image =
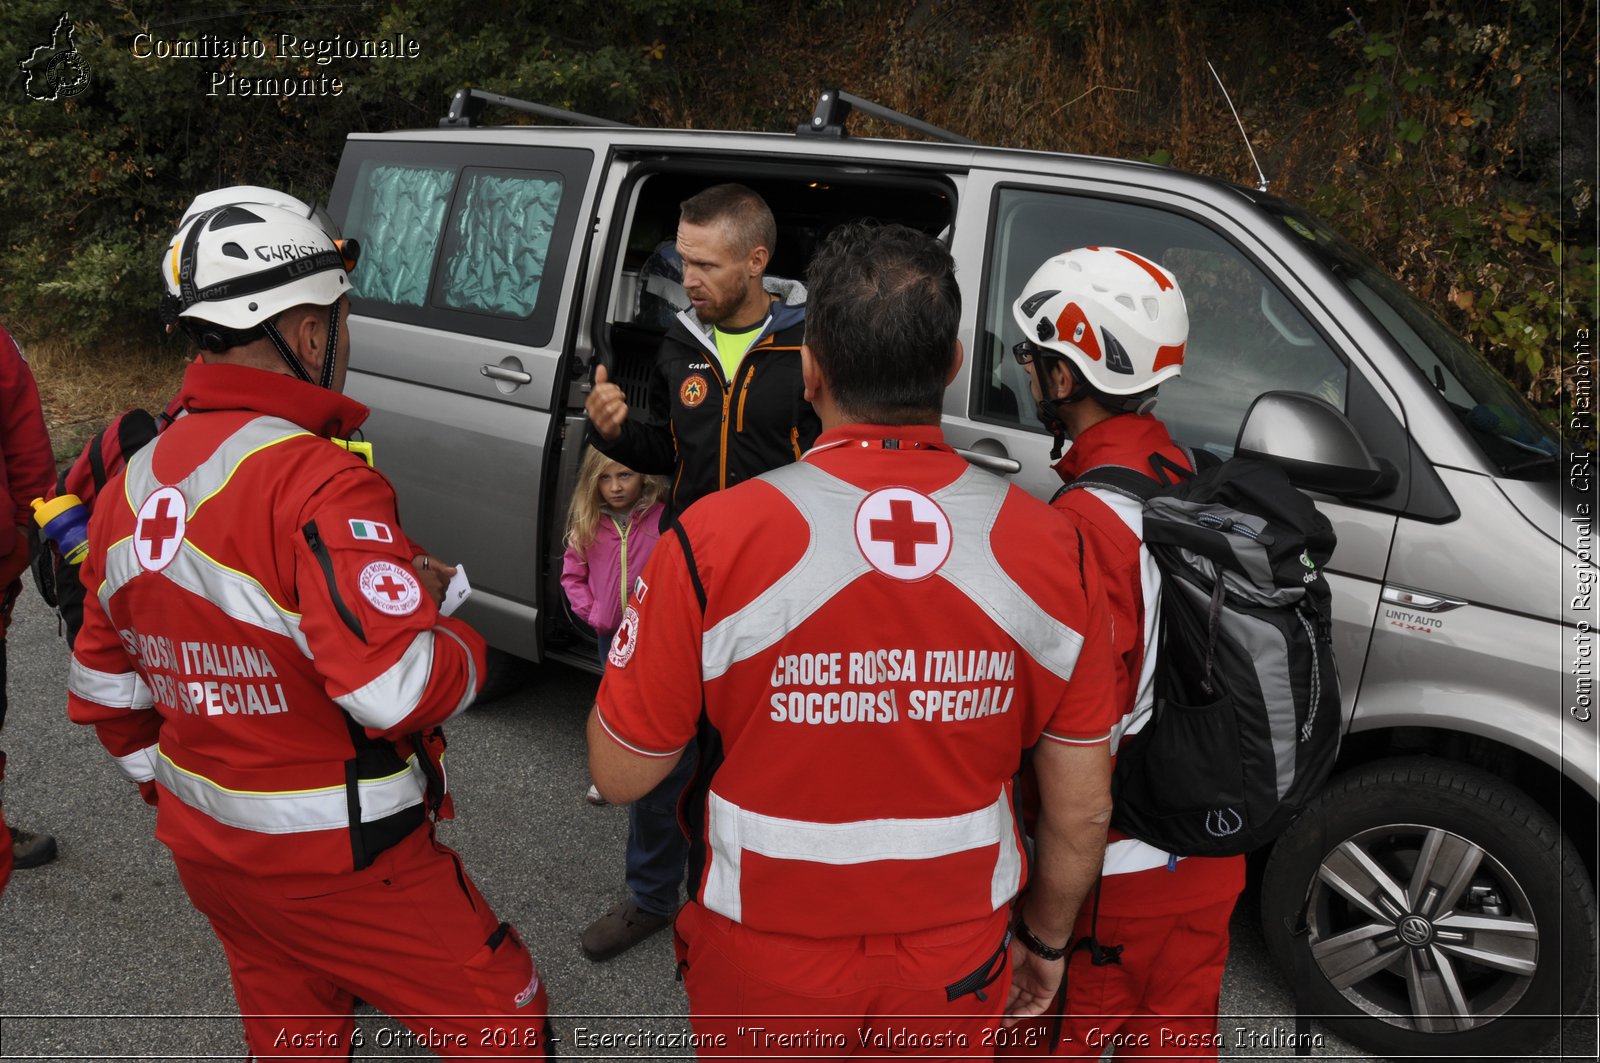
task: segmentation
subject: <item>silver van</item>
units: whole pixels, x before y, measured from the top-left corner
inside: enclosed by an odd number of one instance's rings
[[[1142,163],[976,146],[851,138],[842,127],[854,98],[828,93],[796,135],[634,129],[463,89],[440,128],[349,136],[330,207],[364,251],[354,290],[355,344],[347,392],[374,409],[367,430],[414,536],[467,567],[476,593],[462,612],[497,648],[499,665],[556,658],[593,668],[593,653],[561,606],[561,532],[584,437],[583,404],[594,364],[604,363],[640,409],[662,330],[639,271],[675,227],[678,202],[709,184],[736,178],[765,196],[779,223],[771,274],[803,280],[812,249],[834,225],[863,216],[905,223],[947,239],[960,268],[966,365],[945,396],[944,430],[970,459],[1047,498],[1058,485],[1022,373],[1007,352],[1018,337],[1007,306],[1039,262],[1071,245],[1114,244],[1155,259],[1181,277],[1192,322],[1184,376],[1164,386],[1157,412],[1183,441],[1228,456],[1242,441],[1350,488],[1316,494],[1339,536],[1330,571],[1346,732],[1338,773],[1319,802],[1275,844],[1262,874],[1264,932],[1303,1009],[1375,1054],[1485,1056],[1538,1051],[1564,1016],[1595,1013],[1597,725],[1590,717],[1593,604],[1572,587],[1594,588],[1592,487],[1518,393],[1389,276],[1312,216],[1265,193]],[[576,126],[481,126],[485,101],[575,120]],[[1279,395],[1251,406],[1268,391],[1325,399],[1344,416],[1318,419]]]

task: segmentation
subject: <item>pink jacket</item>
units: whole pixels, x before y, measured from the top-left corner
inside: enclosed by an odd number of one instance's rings
[[[562,586],[577,616],[600,634],[615,631],[621,622],[624,601],[659,538],[660,517],[665,504],[658,502],[645,509],[635,509],[626,525],[620,528],[612,518],[603,515],[596,530],[596,537],[585,555],[568,546],[564,557]],[[625,556],[627,572],[621,571]]]

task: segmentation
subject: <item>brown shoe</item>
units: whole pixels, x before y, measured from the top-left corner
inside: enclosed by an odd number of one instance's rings
[[[44,865],[54,860],[57,855],[57,844],[52,835],[37,833],[13,827],[11,830],[14,864],[15,869],[25,869]]]
[[[591,961],[602,962],[621,954],[671,924],[671,917],[644,911],[630,897],[613,908],[587,927],[580,938],[583,951]]]

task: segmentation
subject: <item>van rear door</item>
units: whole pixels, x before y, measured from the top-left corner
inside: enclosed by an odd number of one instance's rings
[[[364,431],[375,447],[375,465],[394,483],[407,533],[437,556],[466,565],[474,592],[461,613],[498,648],[528,659],[539,658],[539,563],[542,529],[541,493],[564,392],[558,379],[584,247],[577,221],[591,213],[596,155],[585,148],[485,142],[430,132],[426,141],[389,136],[348,139],[329,205],[345,236],[359,240],[362,254],[352,280],[352,358],[346,392],[373,409]]]

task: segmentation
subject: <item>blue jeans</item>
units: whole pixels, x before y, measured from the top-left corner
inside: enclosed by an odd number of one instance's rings
[[[629,826],[626,856],[626,882],[635,902],[642,910],[670,917],[678,909],[679,885],[683,881],[689,845],[677,818],[677,801],[691,779],[697,759],[696,746],[691,743],[677,764],[653,790],[628,806]]]
[[[629,827],[625,860],[627,885],[634,901],[642,909],[657,915],[670,916],[677,911],[680,885],[684,877],[689,844],[677,820],[677,801],[692,777],[697,759],[697,748],[692,741],[677,764],[653,790],[628,806]],[[614,632],[597,634],[598,656],[604,670]]]

